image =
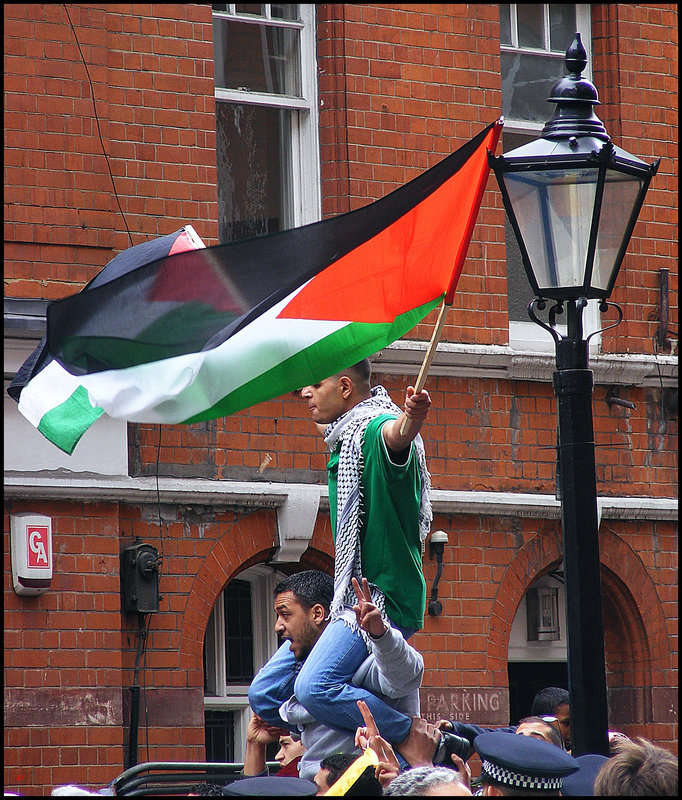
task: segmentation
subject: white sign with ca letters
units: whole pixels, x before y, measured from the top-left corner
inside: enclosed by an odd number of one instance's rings
[[[11,514],[11,544],[12,570],[14,591],[20,595],[38,595],[47,591],[51,583],[53,568],[52,533],[52,522],[50,517],[27,512]]]

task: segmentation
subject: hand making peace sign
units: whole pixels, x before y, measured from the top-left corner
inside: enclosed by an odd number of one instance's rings
[[[358,602],[353,608],[356,614],[358,624],[361,628],[369,633],[371,637],[376,639],[381,637],[387,629],[380,612],[377,606],[372,602],[369,584],[366,578],[362,578],[362,590],[357,580],[354,576],[351,582],[355,591]]]

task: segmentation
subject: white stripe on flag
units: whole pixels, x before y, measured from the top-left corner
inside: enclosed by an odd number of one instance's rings
[[[112,370],[81,377],[80,382],[88,391],[91,403],[104,409],[109,416],[135,422],[162,423],[179,423],[209,408],[226,396],[302,350],[349,324],[345,321],[276,319],[280,309],[289,301],[288,297],[222,344],[210,350],[163,360],[121,370]]]

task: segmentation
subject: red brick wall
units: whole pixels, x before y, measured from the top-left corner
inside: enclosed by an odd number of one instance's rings
[[[217,211],[212,29],[210,5],[155,4],[138,7],[134,13],[124,6],[111,9],[74,4],[67,6],[93,84],[98,127],[89,80],[63,4],[14,5],[4,8],[5,73],[4,162],[5,295],[18,297],[61,298],[88,281],[119,251],[155,236],[169,233],[190,222],[208,244],[217,236]],[[124,220],[113,189],[107,160],[112,172]]]
[[[140,719],[140,760],[204,758],[201,647],[210,609],[227,581],[246,566],[266,561],[276,543],[275,511],[206,510],[202,518],[181,506],[165,507],[160,531],[154,505],[13,500],[5,503],[5,787],[42,795],[61,782],[101,787],[122,770],[128,742],[128,708],[135,656],[136,619],[120,613],[118,553],[137,536],[162,551],[161,612],[152,618],[146,663],[147,707]],[[430,167],[500,114],[497,6],[484,4],[416,5],[320,4],[318,18],[323,214],[337,214],[375,200]],[[14,297],[60,298],[79,288],[129,242],[94,119],[90,86],[63,5],[6,5],[5,10],[5,294]],[[68,5],[92,78],[102,136],[133,244],[191,223],[209,245],[217,238],[215,123],[210,6],[178,5],[92,7]],[[604,336],[605,349],[621,353],[650,353],[658,321],[657,270],[670,268],[672,329],[677,330],[676,216],[677,24],[676,5],[593,5],[594,77],[603,105],[597,110],[617,144],[647,161],[662,158],[613,297],[624,307],[625,322]],[[561,550],[558,520],[438,516],[433,525],[450,533],[439,591],[445,610],[414,639],[426,658],[425,690],[452,687],[507,691],[506,664],[509,628],[528,583],[558,564]],[[671,694],[677,685],[676,524],[605,519],[601,530],[607,663],[617,726],[677,749]],[[424,432],[435,489],[554,493],[556,407],[550,383],[435,376],[428,381],[434,405]],[[220,421],[161,430],[159,468],[160,475],[260,481],[324,482],[325,456],[302,403],[285,396]],[[598,492],[602,495],[677,496],[677,415],[664,414],[658,387],[620,387],[618,396],[636,403],[635,410],[605,404],[606,386],[596,386],[594,400]],[[455,342],[504,345],[508,342],[503,214],[499,193],[490,181],[444,338]],[[9,559],[9,513],[38,509],[54,518],[55,577],[51,591],[38,598],[19,598],[12,592]],[[130,425],[131,475],[156,473],[158,427]],[[328,517],[321,513],[302,567],[330,569],[332,555]],[[397,401],[413,375],[380,376]],[[416,339],[430,337],[433,316],[413,332]],[[424,559],[428,586],[434,579],[436,563]]]
[[[102,787],[122,771],[128,748],[130,687],[133,683],[138,622],[135,614],[121,614],[119,553],[137,537],[157,548],[162,557],[160,613],[151,616],[144,666],[138,681],[143,687],[139,728],[139,760],[204,760],[203,674],[202,659],[203,638],[213,604],[228,581],[247,566],[269,560],[277,543],[274,511],[206,511],[200,525],[195,511],[174,506],[170,519],[165,507],[160,530],[155,506],[132,507],[115,503],[74,503],[51,501],[40,503],[40,512],[52,517],[54,565],[51,589],[39,597],[18,597],[12,589],[9,538],[9,514],[37,508],[31,501],[5,502],[4,606],[5,610],[5,786],[19,786],[24,794],[70,782]],[[313,545],[323,549],[310,555],[315,567],[329,567],[329,536],[320,531]]]
[[[433,377],[427,382],[433,403],[424,431],[434,489],[555,493],[556,402],[551,384],[476,378]],[[163,427],[160,438],[157,426],[136,426],[131,462],[138,475],[155,475],[159,440],[159,473],[167,475],[262,481],[326,481],[324,445],[309,424],[305,403],[288,397],[255,406],[243,413],[209,423]],[[678,417],[661,410],[660,389],[620,387],[617,395],[636,404],[635,410],[605,403],[608,387],[597,385],[593,400],[598,494],[605,496],[642,495],[665,497],[676,496]],[[397,403],[402,404],[405,387],[416,375],[377,375]]]
[[[652,182],[612,296],[613,300],[623,306],[624,319],[621,325],[604,334],[604,350],[612,352],[655,352],[652,340],[658,327],[659,269],[670,269],[670,289],[671,327],[677,331],[678,277],[675,265],[678,255],[678,138],[670,133],[678,127],[678,72],[677,7],[669,4],[597,4],[592,7],[594,60],[593,72],[602,105],[596,109],[614,143],[648,163],[661,159],[659,170]]]

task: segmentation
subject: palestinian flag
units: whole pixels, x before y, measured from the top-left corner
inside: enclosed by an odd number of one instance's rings
[[[352,212],[295,229],[214,247],[171,254],[108,277],[116,258],[82,292],[49,305],[47,315],[47,349],[77,383],[81,401],[91,408],[133,422],[192,423],[224,416],[321,380],[380,350],[407,333],[444,300],[451,304],[488,178],[487,150],[494,152],[502,128],[499,120],[425,173],[380,200]],[[70,450],[57,433],[58,423],[47,429],[35,411],[29,419],[56,444],[70,453],[78,440],[75,432],[69,433]],[[19,409],[23,412],[24,397],[40,374],[22,390]],[[95,419],[84,419],[83,433]]]

